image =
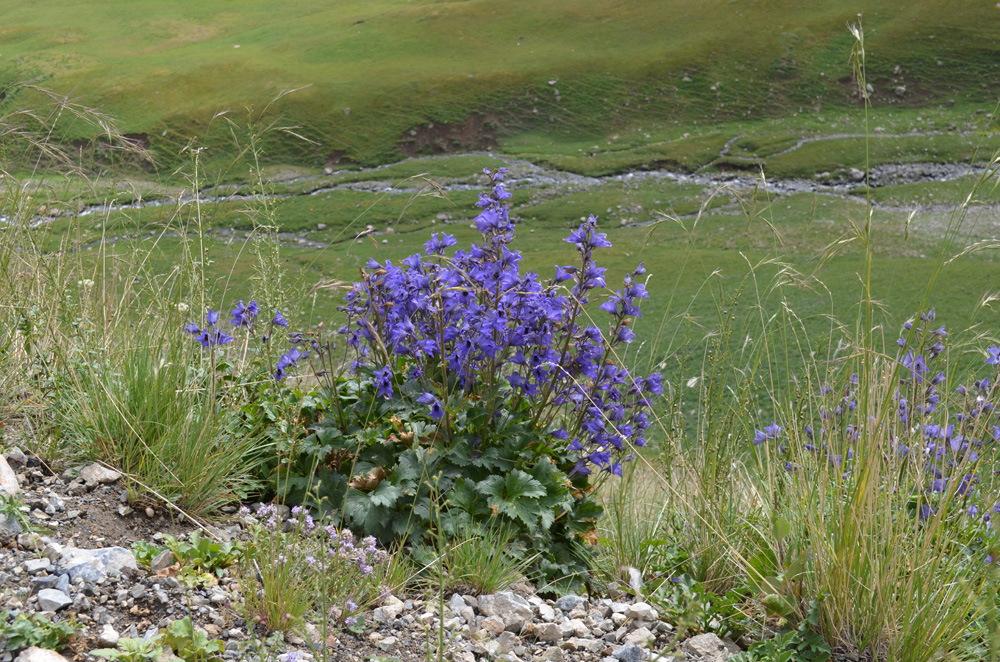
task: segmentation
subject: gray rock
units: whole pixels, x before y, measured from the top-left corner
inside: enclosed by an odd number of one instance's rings
[[[111,574],[130,576],[138,571],[138,566],[132,553],[127,549],[120,547],[113,547],[87,550],[68,547],[61,550],[61,571],[69,575],[70,582],[75,582],[80,578],[89,582],[95,582],[105,579]]]
[[[561,648],[554,647],[546,650],[542,657],[549,662],[563,662],[565,659],[565,654]]]
[[[612,653],[613,658],[622,662],[641,662],[647,657],[647,650],[635,644],[626,644],[615,649]]]
[[[503,632],[497,637],[496,641],[500,646],[500,653],[501,655],[512,651],[519,643],[518,639],[512,632],[507,631]]]
[[[563,638],[578,637],[576,638],[586,637],[590,634],[590,630],[582,620],[578,619],[573,619],[563,623],[559,626],[561,630]]]
[[[55,612],[68,606],[74,601],[65,593],[56,589],[43,589],[38,592],[38,606],[44,611],[48,611]]]
[[[638,620],[649,621],[653,621],[657,619],[658,615],[656,610],[648,604],[643,602],[639,602],[629,606],[625,613],[626,617]]]
[[[30,591],[31,594],[37,593],[40,589],[56,588],[60,577],[52,575],[44,575],[46,576],[32,577],[30,581],[31,590]],[[67,590],[68,588],[68,581],[67,583]]]
[[[99,644],[105,647],[112,648],[117,646],[120,636],[111,624],[105,624],[101,630],[97,640]]]
[[[741,649],[734,643],[727,639],[723,639],[712,633],[706,633],[690,638],[684,642],[684,649],[693,656],[705,662],[723,662],[740,653]]]
[[[533,614],[530,603],[524,598],[510,591],[504,591],[494,595],[480,596],[479,601],[479,608],[481,613],[486,616],[495,616],[503,622],[505,629],[514,632],[519,632],[527,622],[531,621]]]
[[[388,596],[380,607],[376,608],[373,612],[373,618],[376,622],[383,623],[387,623],[397,618],[403,612],[404,603],[394,596]]]
[[[562,632],[560,626],[554,623],[548,622],[550,623],[543,623],[535,626],[533,631],[536,638],[541,641],[552,642],[560,641],[562,638]]]
[[[467,604],[460,594],[456,593],[451,596],[451,597],[448,603],[448,607],[454,615],[459,615],[463,609],[467,608]]]
[[[58,577],[53,588],[59,590],[68,595],[70,590],[70,584],[68,575],[64,574]]]
[[[17,518],[11,517],[5,514],[0,513],[0,547],[12,547],[23,530],[21,523]]]
[[[25,569],[29,574],[34,575],[42,571],[48,571],[52,566],[51,561],[47,558],[42,558],[40,559],[29,559],[24,562]]]
[[[399,640],[395,637],[390,636],[380,640],[375,644],[378,648],[384,651],[388,651],[395,647]]]
[[[865,180],[865,175],[864,171],[852,167],[848,169],[847,173],[848,177],[851,181],[858,182]]]
[[[15,658],[14,662],[68,662],[66,658],[51,650],[42,648],[32,647],[24,650]]]
[[[0,494],[10,497],[17,496],[20,492],[20,487],[16,475],[4,457],[0,455]]]
[[[80,471],[79,476],[88,488],[93,488],[100,484],[111,484],[117,481],[121,478],[122,474],[119,472],[104,466],[98,463],[94,463],[85,467]]]
[[[907,90],[906,86],[898,86],[894,88],[894,92],[897,97],[901,98],[905,97]]]
[[[628,644],[636,644],[642,646],[648,646],[651,641],[655,639],[655,635],[646,627],[640,627],[634,631],[626,634],[623,643]]]
[[[15,447],[8,451],[4,456],[9,466],[13,469],[23,469],[27,464],[27,457],[19,448]]]
[[[169,549],[165,549],[152,559],[150,569],[154,573],[167,568],[174,564],[175,560],[173,552]]]
[[[570,594],[560,597],[555,603],[555,607],[564,611],[570,611],[574,609],[578,606],[586,602],[586,599],[580,596]]]

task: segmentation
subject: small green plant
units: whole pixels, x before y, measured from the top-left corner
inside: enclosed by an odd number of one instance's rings
[[[98,649],[90,651],[91,655],[119,662],[153,662],[163,655],[164,649],[160,642],[160,636],[158,635],[148,640],[140,638],[123,638],[119,640],[117,649]]]
[[[243,514],[249,524],[251,540],[240,562],[240,580],[247,623],[263,625],[268,631],[295,631],[317,610],[322,630],[326,629],[327,615],[332,615],[340,626],[354,628],[361,626],[361,613],[381,596],[399,588],[398,582],[405,573],[405,566],[398,563],[399,553],[391,554],[377,547],[373,536],[358,541],[350,530],[318,523],[301,507],[294,508],[292,526],[287,529],[274,505],[264,505],[253,514],[244,509]]]
[[[38,647],[56,650],[62,647],[68,639],[76,633],[79,627],[73,620],[54,622],[40,615],[20,613],[12,619],[9,609],[0,613],[0,640],[4,645],[5,650],[15,652],[25,648]]]
[[[168,648],[178,657],[186,662],[206,662],[219,659],[216,655],[224,650],[224,646],[220,640],[209,640],[204,632],[195,628],[189,616],[171,623],[157,634],[149,639],[135,638],[120,638],[117,649],[100,649],[91,651],[92,655],[123,662],[151,662],[160,658]]]
[[[216,653],[221,653],[224,649],[223,643],[218,640],[209,640],[205,632],[194,628],[190,616],[171,622],[162,634],[162,642],[172,648],[177,656],[187,662],[205,662],[216,659]]]
[[[458,591],[477,595],[494,593],[505,589],[516,582],[521,581],[536,558],[537,554],[526,554],[518,540],[516,529],[504,523],[475,527],[469,526],[460,531],[459,535],[448,541],[442,561],[444,572],[440,579],[446,592]]]
[[[812,601],[805,618],[801,620],[795,629],[782,632],[772,637],[756,642],[745,652],[731,658],[735,662],[826,662],[831,659],[832,652],[827,642],[815,631],[819,626],[818,601]]]
[[[143,540],[139,540],[134,542],[131,546],[131,550],[136,560],[139,564],[149,568],[153,559],[166,549]]]
[[[0,515],[7,519],[19,522],[23,530],[35,532],[49,532],[43,528],[32,525],[27,515],[21,509],[25,504],[19,495],[9,496],[5,494],[0,494]]]
[[[239,559],[243,549],[238,542],[216,542],[202,536],[196,529],[189,535],[189,541],[180,540],[172,535],[165,535],[166,548],[172,551],[176,560],[181,566],[180,572],[181,578],[190,583],[212,583],[216,577],[223,577],[226,569],[234,565]]]

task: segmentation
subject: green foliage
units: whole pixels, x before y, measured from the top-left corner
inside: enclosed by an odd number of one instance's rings
[[[172,648],[177,656],[187,662],[204,662],[217,659],[216,654],[225,651],[223,643],[219,640],[210,640],[203,631],[194,629],[190,616],[171,622],[162,633],[162,642]]]
[[[176,560],[181,566],[180,575],[187,583],[212,583],[213,576],[220,577],[225,575],[225,570],[236,563],[243,552],[240,542],[217,542],[202,536],[200,530],[191,531],[188,542],[169,535],[164,535],[166,547],[172,551]]]
[[[36,614],[19,613],[13,618],[9,610],[0,611],[0,641],[7,651],[16,652],[25,648],[38,647],[57,650],[63,646],[80,628],[73,620],[54,622],[43,616]]]
[[[827,642],[816,631],[819,626],[818,603],[813,600],[805,618],[801,620],[795,629],[786,630],[771,637],[752,644],[748,650],[732,658],[736,662],[826,662],[831,659],[832,652]]]
[[[526,553],[522,544],[517,541],[516,528],[507,524],[488,524],[462,530],[454,537],[446,541],[443,556],[439,561],[443,565],[442,572],[437,574],[431,571],[428,576],[430,581],[442,581],[442,591],[469,593],[475,595],[492,594],[506,589],[513,584],[523,580],[536,555]]]
[[[231,393],[223,388],[226,375],[215,375],[215,365],[193,370],[180,342],[185,338],[165,339],[166,328],[154,327],[128,331],[129,335],[111,356],[96,349],[67,353],[64,369],[54,393],[55,432],[73,452],[100,459],[125,472],[131,491],[174,502],[190,513],[205,513],[252,494],[260,485],[251,474],[269,449],[259,435],[241,428],[239,414],[232,409]],[[131,345],[136,337],[149,333],[159,340],[162,349]]]
[[[90,651],[90,654],[118,662],[152,662],[161,658],[166,650],[172,650],[175,655],[186,662],[207,662],[220,659],[217,655],[225,650],[223,643],[219,640],[209,640],[205,633],[194,628],[190,616],[174,621],[150,639],[134,638],[120,638],[116,649],[99,649]]]
[[[340,509],[348,526],[375,536],[385,545],[403,539],[418,546],[433,546],[432,534],[459,539],[466,530],[486,524],[506,526],[539,553],[533,567],[548,579],[558,578],[561,591],[581,587],[589,553],[582,537],[590,534],[602,510],[590,497],[587,476],[568,476],[574,466],[531,423],[529,404],[510,399],[512,405],[495,417],[486,403],[469,399],[455,408],[448,431],[431,420],[426,407],[412,405],[422,394],[416,382],[402,385],[403,393],[388,401],[378,396],[370,378],[342,379],[323,397],[339,406],[330,408],[313,433],[299,444],[280,489],[292,502],[309,502],[320,508]],[[493,422],[488,441],[481,437],[484,420]],[[431,516],[433,507],[440,507],[440,533]]]
[[[666,577],[656,582],[652,590],[646,593],[645,598],[658,608],[662,618],[675,626],[678,637],[706,632],[714,632],[722,636],[740,635],[746,631],[747,620],[742,608],[748,600],[742,592],[731,590],[722,595],[714,594],[686,573],[674,576]]]
[[[136,560],[139,564],[149,568],[153,559],[166,548],[155,545],[143,540],[132,542],[131,550]]]
[[[116,649],[97,649],[90,651],[90,654],[117,662],[153,662],[159,659],[164,653],[164,648],[160,643],[160,634],[148,640],[137,638],[120,638]]]

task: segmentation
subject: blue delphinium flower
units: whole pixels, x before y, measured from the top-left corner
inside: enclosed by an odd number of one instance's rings
[[[255,301],[251,300],[250,304],[245,306],[241,299],[231,313],[231,324],[235,326],[251,326],[259,310]]]
[[[286,377],[290,368],[294,367],[300,360],[306,357],[308,352],[304,352],[293,346],[288,352],[280,357],[276,365],[274,379],[279,382],[283,381]]]
[[[377,388],[377,394],[379,397],[392,398],[393,394],[392,372],[388,365],[374,371],[375,384]]]
[[[424,392],[421,397],[417,399],[418,403],[430,406],[430,413],[433,420],[438,421],[443,417],[444,411],[443,407],[439,399],[429,392]]]
[[[209,309],[206,315],[207,326],[202,329],[193,323],[189,323],[185,325],[184,330],[191,335],[201,344],[204,349],[208,349],[215,346],[225,345],[234,341],[233,337],[214,327],[218,322],[218,312]]]
[[[576,322],[592,291],[605,287],[605,269],[594,264],[593,249],[611,246],[604,233],[596,232],[596,217],[590,217],[566,239],[577,247],[579,265],[557,267],[555,277],[545,285],[535,272],[521,273],[521,254],[509,247],[515,229],[504,201],[511,196],[501,185],[505,170],[490,171],[490,187],[475,204],[481,209],[475,221],[483,239],[439,262],[424,262],[418,254],[407,258],[399,265],[370,261],[340,307],[350,320],[340,331],[358,352],[357,367],[375,370],[375,388],[381,397],[393,396],[391,364],[398,358],[406,363],[407,377],[419,382],[430,369],[436,381],[446,373],[464,396],[482,397],[485,388],[511,387],[516,395],[531,402],[537,424],[555,407],[564,411],[567,419],[575,421],[573,433],[562,440],[570,451],[580,453],[579,472],[589,472],[592,464],[612,473],[618,470],[629,445],[643,446],[649,423],[645,410],[652,396],[664,393],[659,374],[635,378],[627,371],[609,363],[614,345],[632,342],[631,321],[639,315],[638,301],[649,296],[639,278],[646,270],[640,265],[604,307],[612,316],[609,333]],[[449,235],[435,235],[424,245],[426,255],[438,255],[457,242]],[[444,405],[421,396],[435,420],[444,415]]]
[[[782,427],[773,422],[764,428],[764,430],[755,430],[755,435],[753,441],[754,446],[759,446],[769,440],[778,438],[782,430]]]
[[[271,323],[272,326],[279,326],[285,328],[289,325],[287,320],[280,311],[276,311]]]

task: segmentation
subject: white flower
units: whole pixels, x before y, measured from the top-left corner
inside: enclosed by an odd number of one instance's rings
[[[86,288],[90,288],[94,286],[94,281],[90,279],[85,279],[78,281],[77,285]]]
[[[181,302],[177,304],[177,310],[182,313],[186,312],[190,309],[189,308],[188,304]]]

